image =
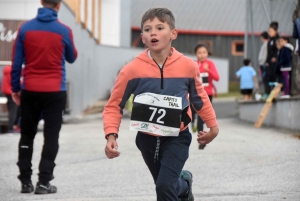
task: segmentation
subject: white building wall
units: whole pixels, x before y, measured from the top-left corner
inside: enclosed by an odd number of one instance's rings
[[[101,45],[104,45],[120,47],[130,47],[131,35],[131,29],[130,12],[131,0],[101,0],[101,18],[100,39]],[[0,19],[15,20],[29,20],[37,16],[37,9],[41,7],[40,0],[0,0]],[[87,10],[88,12],[87,29],[91,31],[92,29],[92,0],[88,0],[88,6]],[[95,36],[97,40],[98,34],[98,1],[94,1],[96,2]],[[81,21],[84,22],[84,5],[84,1],[82,0],[81,3]]]
[[[120,19],[121,5],[121,0],[102,0],[102,9],[101,24],[102,24],[101,31],[101,44],[103,45],[120,46],[120,36],[121,32],[120,25],[121,17]],[[129,22],[129,27],[130,25],[130,20]]]
[[[36,17],[37,13],[37,9],[42,6],[39,0],[0,0],[0,19],[5,20],[3,19],[10,20],[28,20],[33,18]]]

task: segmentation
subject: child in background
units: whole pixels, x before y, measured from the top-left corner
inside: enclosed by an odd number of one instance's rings
[[[199,67],[200,77],[200,81],[201,81],[208,96],[211,102],[212,102],[213,95],[214,93],[214,89],[213,80],[218,82],[220,78],[217,70],[215,66],[214,62],[208,59],[209,54],[208,50],[206,46],[202,44],[198,44],[194,49],[194,52],[197,57],[197,62]],[[200,116],[197,115],[198,118],[197,123],[197,127],[198,133],[204,129],[203,126],[204,123]],[[193,132],[194,130],[194,126],[193,128]]]
[[[6,103],[8,111],[8,133],[19,133],[19,131],[18,122],[16,118],[18,109],[18,107],[15,103],[12,98],[11,74],[12,68],[11,66],[5,66],[3,69],[3,73],[1,89],[3,94],[5,95],[7,99],[7,103]]]
[[[258,87],[257,79],[256,76],[256,72],[252,66],[250,66],[251,61],[249,60],[251,59],[244,59],[244,66],[242,67],[236,72],[236,75],[239,79],[240,77],[240,85],[241,93],[243,96],[243,100],[251,100],[252,98],[252,92],[255,86],[256,90]]]
[[[278,57],[277,68],[281,73],[281,78],[282,76],[281,82],[283,83],[284,93],[281,97],[284,98],[290,97],[290,73],[292,69],[292,53],[294,49],[293,45],[290,44],[288,38],[284,37],[279,37],[278,41],[277,39],[278,45],[279,53]]]
[[[260,69],[260,73],[263,85],[264,85],[264,92],[266,92],[267,91],[268,83],[267,83],[265,78],[266,76],[266,63],[268,51],[267,50],[268,45],[269,37],[268,33],[265,31],[266,32],[262,32],[260,36],[262,43],[263,43],[260,49],[259,55],[258,57],[258,61]]]

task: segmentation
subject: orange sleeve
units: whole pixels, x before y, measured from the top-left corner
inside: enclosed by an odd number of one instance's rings
[[[132,87],[130,87],[128,78],[127,78],[125,74],[121,71],[117,79],[114,87],[112,91],[111,96],[108,101],[108,102],[104,108],[103,115],[102,113],[105,135],[106,135],[110,133],[114,133],[118,134],[122,116],[123,114],[123,109],[132,92]]]
[[[197,113],[203,120],[209,128],[217,125],[216,117],[215,112],[214,110],[207,94],[199,79],[200,74],[196,64],[195,67],[194,78],[190,79],[190,88],[189,92],[190,100]]]

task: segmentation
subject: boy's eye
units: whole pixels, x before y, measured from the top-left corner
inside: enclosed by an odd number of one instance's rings
[[[150,30],[148,29],[144,29],[145,32],[148,32]]]
[[[159,26],[158,30],[162,30],[164,28],[160,27]]]

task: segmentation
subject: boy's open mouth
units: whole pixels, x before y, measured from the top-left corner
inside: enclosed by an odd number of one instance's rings
[[[158,40],[154,38],[154,39],[151,40],[151,43],[157,43],[158,41]]]

